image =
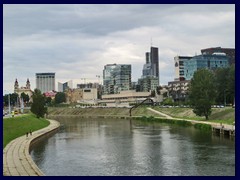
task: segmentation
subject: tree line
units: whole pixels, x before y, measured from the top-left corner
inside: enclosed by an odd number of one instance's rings
[[[218,68],[214,71],[206,69],[200,69],[194,73],[193,77],[190,83],[189,90],[189,101],[194,113],[199,116],[205,116],[206,120],[208,120],[208,119],[211,114],[211,109],[212,105],[217,104],[225,105],[228,104],[234,105],[235,103],[235,67],[233,64],[231,67],[225,68]]]

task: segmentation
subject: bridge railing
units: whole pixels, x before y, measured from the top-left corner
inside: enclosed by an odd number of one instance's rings
[[[135,105],[134,106],[130,108],[129,113],[130,116],[132,116],[132,109],[136,108],[143,104],[145,103],[143,102],[150,101],[152,106],[153,104],[154,106],[154,101],[149,97],[147,98],[140,103]]]

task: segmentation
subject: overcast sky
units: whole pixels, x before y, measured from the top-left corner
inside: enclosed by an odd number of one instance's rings
[[[84,5],[80,4],[76,5],[17,5],[3,4],[3,88],[4,92],[13,92],[15,78],[17,78],[20,86],[25,86],[27,78],[29,78],[32,90],[36,87],[35,82],[35,73],[50,72],[56,72],[56,91],[57,89],[57,82],[65,82],[72,79],[74,87],[79,83],[83,83],[85,77],[87,82],[99,82],[95,75],[101,75],[101,83],[104,65],[113,63],[122,64],[132,64],[132,80],[135,81],[142,76],[142,69],[145,62],[145,52],[149,52],[151,45],[159,48],[160,84],[162,85],[174,80],[174,56],[179,55],[191,55],[200,54],[200,50],[205,48],[221,46],[227,48],[235,48],[235,5],[226,4],[218,5],[203,4],[199,5],[168,5],[158,4],[148,5],[144,4],[140,5],[135,4],[119,5]]]

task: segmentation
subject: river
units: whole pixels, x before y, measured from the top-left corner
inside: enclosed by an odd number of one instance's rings
[[[54,176],[206,176],[235,176],[235,140],[215,135],[197,130],[192,127],[183,127],[158,123],[145,123],[140,121],[132,120],[118,119],[81,119],[76,117],[70,118],[56,118],[62,125],[59,132],[35,145],[31,153],[32,158],[45,175]]]

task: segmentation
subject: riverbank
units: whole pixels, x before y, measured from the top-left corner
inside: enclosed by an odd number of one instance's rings
[[[175,118],[188,120],[192,120],[202,122],[209,122],[221,124],[220,123],[231,125],[232,125],[235,120],[235,109],[233,108],[213,108],[212,111],[212,115],[208,118],[210,119],[206,121],[204,117],[200,117],[195,115],[190,108],[179,108],[175,107],[169,108],[161,108],[157,106],[140,106],[142,107],[134,108],[132,111],[132,116],[136,116],[139,117],[143,116],[150,117],[150,116],[164,118]],[[49,115],[76,115],[85,117],[106,116],[117,116],[126,117],[130,116],[129,110],[131,109],[127,108],[96,108],[91,107],[87,108],[69,108],[49,107],[48,110]],[[149,110],[149,108],[151,108],[156,111],[153,111]]]
[[[228,118],[222,120],[210,118],[212,119],[207,121],[201,117],[197,117],[192,111],[192,109],[188,108],[162,108],[162,109],[157,106],[143,106],[133,109],[131,118],[129,112],[130,108],[99,108],[95,107],[95,108],[91,107],[87,108],[49,108],[49,117],[54,118],[64,116],[68,117],[69,116],[77,116],[81,118],[113,118],[130,119],[135,118],[148,121],[153,120],[160,122],[162,122],[174,124],[193,125],[195,128],[203,130],[209,130],[209,131],[213,128],[218,128],[223,126],[226,131],[232,130],[234,127],[233,126],[235,111],[235,109],[227,109],[226,111],[222,110],[213,109],[213,117],[219,117],[219,114],[224,115]],[[168,109],[168,113],[159,112],[163,109]]]
[[[7,145],[4,149],[3,152],[3,175],[6,176],[41,176],[45,175],[42,172],[33,161],[29,153],[31,146],[39,140],[49,135],[57,130],[60,125],[57,121],[53,120],[49,120],[49,126],[46,127],[32,132],[32,135],[28,135],[28,138],[24,135],[13,140],[9,143]]]
[[[3,147],[5,147],[9,142],[18,137],[25,135],[27,132],[34,131],[41,129],[48,126],[50,122],[43,118],[37,118],[32,114],[27,114],[25,115],[18,116],[6,118],[3,119]]]

